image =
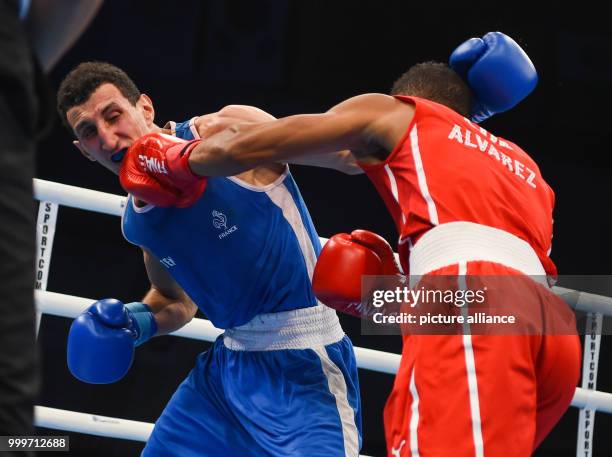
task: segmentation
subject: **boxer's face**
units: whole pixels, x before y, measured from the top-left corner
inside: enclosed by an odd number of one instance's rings
[[[119,172],[121,155],[117,153],[128,147],[138,138],[155,130],[153,106],[148,96],[142,94],[136,104],[132,105],[115,86],[109,83],[104,83],[93,92],[87,101],[68,110],[66,114],[68,122],[72,128],[77,138],[74,144],[88,159],[99,163],[116,174]]]

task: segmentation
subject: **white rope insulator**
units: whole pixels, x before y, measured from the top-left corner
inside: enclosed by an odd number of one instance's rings
[[[192,321],[180,329],[170,334],[172,335],[187,338],[207,341],[212,342],[220,335],[223,333],[223,330],[215,327],[213,325],[210,321],[198,318],[194,318]]]
[[[79,297],[41,290],[35,290],[35,299],[38,310],[46,314],[70,318],[75,318],[97,300],[89,298]],[[224,331],[213,326],[210,321],[202,319],[192,319],[192,321],[177,331],[172,333],[172,335],[188,338],[209,341],[213,341]]]
[[[594,409],[600,412],[612,414],[612,394],[605,392],[577,388],[571,404],[576,407],[581,408]]]
[[[93,299],[79,297],[52,292],[39,290],[35,290],[35,301],[38,310],[44,313],[69,318],[74,318],[97,300]]]
[[[34,195],[36,199],[43,201],[50,201],[61,205],[112,215],[121,216],[126,204],[127,198],[122,196],[112,194],[63,184],[56,183],[39,179],[34,179]]]
[[[39,290],[46,290],[48,281],[54,239],[59,205],[51,202],[40,201],[39,205],[36,228],[37,236],[36,255],[34,289]],[[41,312],[36,312],[36,337],[38,338],[42,316]]]
[[[552,288],[554,292],[563,299],[573,308],[580,311],[600,313],[608,316],[612,315],[612,298],[606,296],[590,293],[578,291],[556,286]]]
[[[360,347],[354,347],[356,357],[359,368],[390,374],[394,374],[398,371],[401,355]]]
[[[68,431],[93,435],[145,442],[152,432],[154,424],[123,419],[63,410],[41,406],[35,406],[35,426],[58,430]]]

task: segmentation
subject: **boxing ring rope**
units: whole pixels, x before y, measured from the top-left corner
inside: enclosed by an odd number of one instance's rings
[[[74,318],[93,303],[95,299],[79,297],[45,291],[36,291],[35,295],[37,307],[42,313],[70,318]],[[400,355],[359,347],[354,347],[358,368],[384,373],[395,374],[399,366]],[[187,338],[212,342],[224,331],[215,327],[206,319],[193,318],[191,322],[175,332],[171,333],[171,335]],[[589,391],[578,387],[572,405],[582,408],[588,405],[602,412],[612,413],[612,394],[603,392]],[[612,309],[608,309],[609,313],[612,314]]]
[[[38,310],[46,314],[70,318],[75,318],[95,301],[95,299],[72,296],[58,293],[36,290],[35,295],[36,303]],[[374,371],[391,374],[395,374],[399,365],[400,355],[366,348],[354,347],[359,367]],[[171,333],[171,335],[187,338],[212,342],[224,331],[214,327],[210,321],[204,319],[194,318],[191,322],[175,332]]]
[[[147,441],[153,429],[154,424],[104,416],[76,412],[40,406],[35,406],[36,425],[40,427],[80,433],[105,437],[145,442]],[[369,456],[361,454],[360,457],[369,457]]]
[[[146,441],[153,428],[153,424],[37,406],[36,411],[36,425],[40,427],[139,441]],[[34,193],[37,200],[65,206],[117,216],[121,216],[127,201],[126,197],[38,179],[34,179]],[[36,289],[35,295],[38,312],[70,318],[74,318],[96,300]],[[553,291],[562,298],[574,309],[594,313],[598,313],[612,316],[612,298],[554,286]],[[356,357],[359,368],[390,374],[395,374],[399,365],[400,355],[355,346]],[[571,404],[577,408],[594,410],[612,414],[612,394],[589,389],[577,388]],[[213,342],[223,331],[215,327],[207,320],[197,318],[171,335],[188,338]],[[321,237],[321,242],[325,243],[327,239]]]
[[[154,424],[117,418],[96,415],[40,406],[35,406],[35,416],[36,426],[40,427],[106,437],[137,441],[146,442],[153,429]]]
[[[49,201],[64,206],[111,215],[121,216],[128,198],[122,196],[38,179],[34,179],[34,192],[35,198],[41,201]],[[582,311],[597,312],[608,315],[612,315],[612,298],[600,295],[578,291],[556,286],[552,288],[555,293],[560,296],[574,309]],[[321,243],[327,242],[326,238],[320,237]]]

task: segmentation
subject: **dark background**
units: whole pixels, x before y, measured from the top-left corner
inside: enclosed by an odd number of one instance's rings
[[[565,8],[548,6],[538,11],[520,5],[447,5],[434,2],[384,1],[212,1],[107,0],[88,31],[52,72],[51,81],[53,88],[72,67],[84,60],[105,60],[122,67],[155,102],[157,123],[213,112],[230,103],[253,104],[277,116],[323,111],[345,98],[364,92],[388,92],[393,81],[413,63],[426,60],[446,61],[451,50],[464,40],[494,30],[503,31],[519,42],[531,57],[540,75],[539,87],[518,108],[483,123],[488,130],[518,143],[534,157],[557,196],[552,256],[562,274],[610,274],[609,184],[612,161],[609,154],[612,137],[606,110],[611,100],[612,67],[611,35],[603,13],[584,1]],[[107,386],[85,385],[70,376],[64,360],[69,319],[44,316],[39,338],[45,370],[40,405],[149,422],[155,421],[177,385],[192,367],[196,355],[208,344],[174,337],[157,338],[138,349],[133,368],[123,381]],[[114,297],[128,301],[139,300],[148,286],[139,250],[123,240],[118,218],[61,207],[48,290],[90,298]],[[291,168],[321,236],[359,228],[374,230],[393,242],[397,237],[391,219],[366,177],[295,166]],[[72,136],[58,124],[39,150],[38,178],[120,194],[117,178],[81,156],[71,144]],[[361,370],[365,454],[384,456],[382,408],[392,385],[392,376]],[[72,455],[138,455],[143,444],[71,433]],[[575,455],[577,410],[572,407],[535,455],[542,456]],[[342,324],[356,345],[400,353],[399,337],[361,337],[358,321],[343,317]],[[595,456],[612,456],[611,416],[598,413],[595,430]],[[603,339],[598,390],[612,391],[609,340]]]

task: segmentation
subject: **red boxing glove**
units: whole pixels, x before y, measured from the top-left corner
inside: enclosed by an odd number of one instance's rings
[[[173,206],[180,207],[187,207],[193,205],[204,192],[207,182],[206,178],[194,174],[189,166],[188,160],[191,153],[201,140],[186,141],[172,136],[160,133],[151,133],[140,138],[130,146],[126,153],[121,165],[119,176],[122,187],[135,197],[153,205],[163,207]]]
[[[388,243],[381,237],[371,232],[363,230],[357,230],[349,234],[338,234],[332,237],[325,245],[320,254],[314,271],[312,284],[316,297],[326,305],[344,313],[359,317],[370,315],[371,311],[369,304],[361,304],[361,280],[363,275],[395,275],[400,273],[395,260],[393,251]]]
[[[352,231],[351,236],[353,241],[371,249],[381,259],[382,269],[378,275],[400,275],[401,271],[396,260],[393,250],[387,241],[377,234],[366,230],[358,230],[360,229]]]

